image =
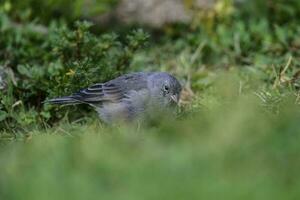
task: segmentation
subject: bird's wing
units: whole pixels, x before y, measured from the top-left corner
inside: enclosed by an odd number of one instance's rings
[[[124,96],[125,91],[123,91],[122,87],[116,84],[110,83],[99,83],[91,86],[87,88],[83,89],[76,93],[71,96],[74,99],[81,102],[91,104],[95,104],[105,102],[119,102]]]
[[[93,85],[74,94],[70,97],[83,103],[94,104],[102,103],[107,102],[112,102],[116,103],[121,102],[124,98],[128,99],[128,94],[132,91],[138,91],[147,89],[147,73],[133,73],[124,75],[112,80],[105,83],[100,83]]]

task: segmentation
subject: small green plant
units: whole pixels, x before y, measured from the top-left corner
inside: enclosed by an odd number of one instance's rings
[[[12,69],[15,78],[15,83],[9,84],[8,88],[2,92],[0,99],[1,104],[0,109],[0,129],[7,128],[24,127],[24,121],[26,125],[39,124],[46,120],[53,122],[62,117],[67,113],[67,108],[59,109],[41,103],[47,98],[51,97],[69,94],[81,88],[93,83],[105,81],[128,71],[131,60],[136,51],[145,45],[148,37],[146,33],[141,30],[135,30],[123,38],[113,33],[104,34],[97,36],[90,32],[92,24],[87,22],[76,22],[73,30],[62,24],[54,24],[46,28],[46,32],[42,32],[36,31],[36,23],[25,24],[21,29],[17,28],[3,13],[0,17],[0,65],[5,69]],[[26,120],[19,120],[20,113],[21,111],[27,114]],[[72,107],[68,109],[77,109]],[[33,112],[24,112],[31,110]]]
[[[104,13],[109,11],[114,8],[118,1],[119,0],[98,0],[94,1],[78,0],[50,0],[46,1],[32,0],[4,0],[0,2],[0,9],[5,10],[11,18],[18,20],[27,21],[37,20],[44,24],[48,24],[54,20],[63,20],[69,24],[78,19],[83,17],[85,18],[89,18],[100,15]]]

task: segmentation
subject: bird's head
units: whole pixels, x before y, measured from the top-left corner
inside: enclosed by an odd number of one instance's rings
[[[161,72],[159,73],[154,73],[150,78],[150,88],[152,99],[152,103],[154,103],[158,105],[158,106],[167,107],[171,106],[178,105],[179,100],[182,87],[178,80],[173,76],[167,73]]]

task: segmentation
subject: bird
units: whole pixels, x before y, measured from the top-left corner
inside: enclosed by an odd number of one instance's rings
[[[163,113],[168,110],[174,110],[178,105],[182,88],[180,82],[173,76],[166,72],[132,72],[103,83],[97,83],[76,92],[69,96],[58,97],[45,101],[51,104],[64,104],[68,105],[77,104],[87,104],[95,108],[98,113],[101,120],[109,124],[119,121],[133,121],[137,119],[146,119],[150,116],[153,116],[158,113]]]

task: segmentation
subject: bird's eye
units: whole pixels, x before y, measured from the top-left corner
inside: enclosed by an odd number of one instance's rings
[[[166,84],[164,87],[164,91],[168,93],[169,92],[169,88]]]

